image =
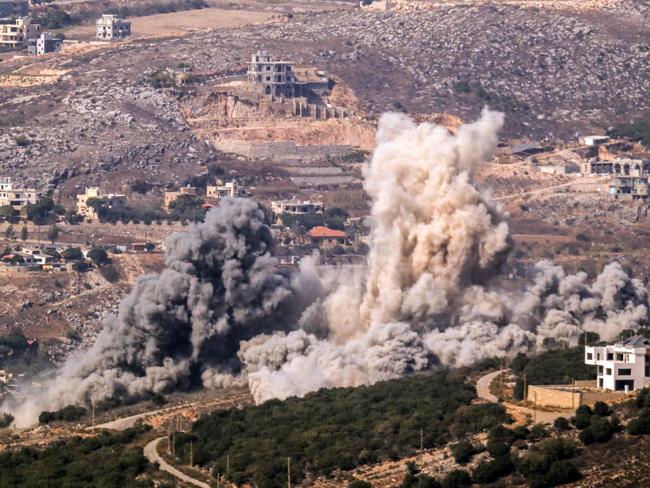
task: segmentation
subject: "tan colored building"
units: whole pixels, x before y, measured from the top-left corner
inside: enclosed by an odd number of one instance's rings
[[[105,14],[96,21],[96,38],[99,40],[106,41],[119,40],[123,39],[131,34],[131,22],[122,19],[115,15]]]
[[[103,194],[98,187],[90,187],[85,190],[84,194],[77,194],[77,213],[89,220],[95,220],[99,217],[94,207],[88,205],[88,200],[93,199],[102,200],[101,208],[116,209],[125,208],[127,205],[127,199],[125,195],[121,194]]]
[[[347,236],[345,232],[343,231],[333,229],[323,226],[317,226],[308,231],[307,235],[312,243],[324,247],[332,247],[338,245],[346,245]]]
[[[38,37],[41,33],[41,26],[38,24],[32,24],[27,16],[14,19],[4,19],[0,20],[0,49],[5,48],[9,48],[13,49],[26,46],[29,39]]]
[[[218,200],[229,197],[233,198],[239,195],[240,191],[237,186],[235,181],[224,183],[222,181],[218,180],[214,186],[206,186],[206,197],[210,199]]]
[[[184,195],[198,196],[198,188],[190,186],[180,188],[178,191],[166,192],[164,194],[164,205],[165,209],[169,210],[171,208],[171,204],[177,200],[180,197]]]

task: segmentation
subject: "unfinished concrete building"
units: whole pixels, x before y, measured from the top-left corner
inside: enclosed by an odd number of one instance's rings
[[[583,174],[602,175],[616,175],[636,177],[645,177],[650,171],[650,160],[635,159],[627,158],[619,158],[610,160],[598,160],[581,163],[581,171]]]
[[[12,179],[8,177],[0,178],[0,207],[5,206],[10,206],[17,210],[22,210],[25,206],[37,203],[37,191],[34,189],[18,188],[14,187]]]
[[[115,15],[106,14],[96,21],[97,30],[96,33],[96,39],[106,41],[119,40],[123,39],[131,34],[131,22],[122,19]]]
[[[28,40],[28,54],[33,55],[43,55],[49,53],[61,51],[63,44],[63,39],[53,37],[50,32],[45,32],[36,38],[32,38]]]

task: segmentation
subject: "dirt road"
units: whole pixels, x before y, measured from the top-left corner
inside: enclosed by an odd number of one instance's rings
[[[158,453],[157,448],[159,444],[165,438],[164,436],[153,440],[144,447],[144,456],[152,463],[158,463],[159,469],[168,473],[183,482],[202,488],[211,488],[208,484],[200,481],[185,474],[166,462]]]
[[[494,403],[498,403],[498,398],[489,391],[489,387],[492,382],[498,375],[507,370],[499,370],[483,376],[477,381],[476,388],[478,397]]]

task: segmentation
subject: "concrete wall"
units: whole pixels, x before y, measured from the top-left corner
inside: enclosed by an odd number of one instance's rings
[[[595,381],[576,381],[576,385],[528,385],[527,401],[535,403],[539,406],[560,408],[567,409],[576,409],[582,405],[586,405],[593,406],[594,402],[601,401],[608,403],[612,403],[624,400],[627,397],[624,392],[618,392],[599,390],[593,390],[589,389],[595,386]]]

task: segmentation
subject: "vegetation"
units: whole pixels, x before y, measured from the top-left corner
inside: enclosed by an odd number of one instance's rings
[[[0,335],[0,368],[12,372],[22,372],[29,374],[46,368],[51,366],[46,353],[39,348],[39,343],[31,341],[18,330],[14,330],[4,335]]]
[[[578,480],[581,476],[577,468],[567,461],[577,453],[577,446],[573,441],[559,438],[546,440],[531,448],[530,452],[520,460],[517,470],[528,480],[531,487],[537,488],[557,486]]]
[[[102,266],[112,263],[107,253],[104,249],[100,248],[92,248],[88,253],[88,258],[94,262],[98,266]]]
[[[550,350],[536,356],[528,357],[521,355],[516,357],[511,364],[512,369],[520,373],[514,389],[514,398],[520,400],[524,398],[524,382],[523,375],[526,375],[527,384],[539,385],[550,384],[568,384],[575,380],[589,380],[595,378],[595,369],[591,366],[584,364],[584,348],[579,346],[571,348]]]
[[[82,252],[80,248],[76,247],[71,247],[62,251],[61,255],[64,259],[69,260],[80,260],[84,257]]]
[[[30,140],[25,136],[24,135],[20,135],[14,138],[15,145],[23,147],[26,146],[30,144]]]
[[[49,241],[53,244],[59,236],[60,234],[60,229],[54,224],[52,224],[49,228],[47,233],[47,237]]]
[[[10,426],[13,422],[14,420],[14,416],[8,413],[0,413],[0,428],[6,428]]]
[[[629,124],[622,125],[610,131],[609,135],[613,137],[627,137],[634,140],[639,141],[647,147],[650,147],[650,118],[639,120]]]
[[[69,405],[55,412],[43,411],[39,416],[39,423],[46,424],[55,421],[66,421],[71,422],[76,421],[82,418],[87,414],[87,410],[85,408],[72,405]]]
[[[286,456],[292,457],[292,479],[301,480],[307,472],[326,475],[337,469],[346,469],[387,459],[394,459],[413,454],[420,445],[420,428],[424,433],[424,447],[429,448],[445,444],[452,439],[453,432],[472,433],[509,419],[500,405],[468,405],[476,393],[459,374],[442,371],[433,374],[380,383],[369,387],[322,390],[300,399],[291,398],[283,402],[273,400],[259,405],[238,410],[218,411],[195,422],[192,436],[179,436],[177,451],[192,440],[196,463],[213,467],[214,471],[225,472],[226,456],[230,459],[230,479],[239,485],[250,481],[260,488],[280,486],[286,479]]]
[[[465,464],[470,461],[475,454],[480,451],[474,445],[467,441],[461,441],[461,442],[454,444],[450,446],[451,451],[454,458],[458,464]]]
[[[426,474],[421,472],[417,464],[413,462],[409,462],[407,465],[407,471],[404,479],[399,488],[440,488],[440,483],[434,478]]]
[[[51,197],[43,197],[35,204],[25,205],[25,214],[27,219],[37,225],[43,225],[53,223],[61,216],[65,215],[65,209],[60,205],[55,204]]]
[[[127,488],[146,488],[154,486],[152,482],[138,479],[148,468],[148,463],[143,455],[141,446],[129,446],[143,429],[129,429],[119,434],[110,434],[104,433],[94,437],[84,439],[77,437],[55,444],[45,449],[24,448],[17,452],[8,451],[0,454],[0,486],[19,488],[24,487],[51,487],[55,486],[70,487]]]

